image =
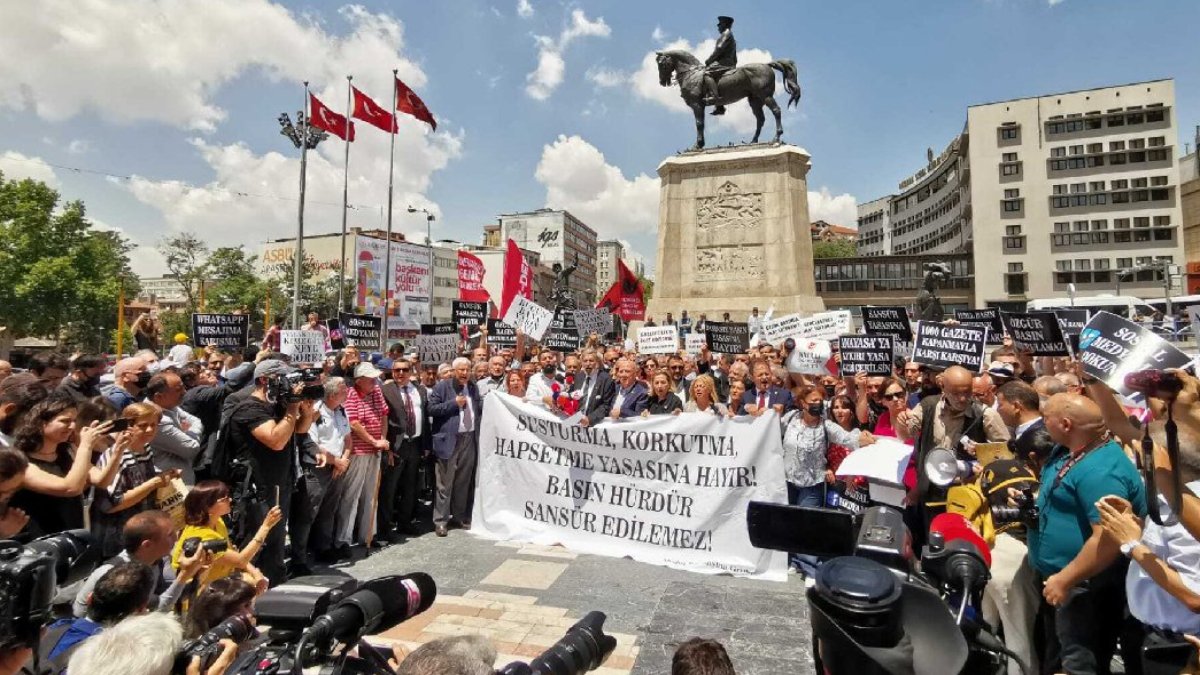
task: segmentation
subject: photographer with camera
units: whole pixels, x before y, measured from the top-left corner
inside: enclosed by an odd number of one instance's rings
[[[238,615],[245,617],[250,623],[254,624],[253,603],[257,594],[255,587],[239,577],[225,577],[215,581],[202,590],[191,603],[183,623],[185,640],[192,640],[200,637],[231,617]]]
[[[21,488],[28,465],[28,461],[24,454],[8,448],[0,448],[0,539],[9,539],[21,532],[29,521],[29,517],[22,509],[9,507],[9,501]]]
[[[241,550],[230,540],[227,527],[223,519],[231,510],[231,501],[228,488],[220,481],[211,480],[198,483],[184,499],[185,526],[176,543],[172,553],[172,564],[177,570],[181,569],[185,559],[194,555],[196,550],[206,550],[212,552],[212,566],[199,578],[202,586],[240,571],[246,573],[261,586],[262,575],[251,562],[263,547],[266,540],[282,519],[282,511],[277,507],[271,509],[253,537]]]
[[[1115,649],[1119,623],[1111,619],[1123,615],[1125,605],[1124,580],[1125,571],[1118,544],[1105,535],[1096,503],[1109,496],[1123,497],[1139,517],[1146,512],[1145,488],[1137,471],[1117,443],[1108,439],[1101,409],[1094,401],[1079,395],[1064,393],[1050,397],[1043,410],[1045,427],[1057,446],[1042,469],[1037,503],[1039,516],[1036,526],[1028,529],[1029,560],[1045,603],[1047,626],[1052,631],[1043,663],[1051,666],[1061,659],[1061,667],[1069,673],[1103,673]]]
[[[311,401],[302,406],[301,393],[306,387],[303,381],[295,382],[296,369],[279,360],[266,358],[254,367],[254,392],[236,404],[230,416],[228,426],[230,446],[249,459],[250,470],[247,494],[243,495],[249,526],[267,530],[260,567],[273,586],[286,580],[285,551],[286,522],[292,506],[293,491],[301,475],[297,436],[306,435],[315,415]],[[284,521],[284,527],[274,528],[273,523]]]

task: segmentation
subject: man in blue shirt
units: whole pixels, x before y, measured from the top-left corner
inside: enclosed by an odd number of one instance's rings
[[[1047,628],[1057,643],[1062,670],[1071,674],[1104,672],[1114,650],[1125,605],[1124,584],[1125,567],[1116,542],[1104,536],[1096,503],[1107,496],[1118,496],[1128,501],[1139,516],[1146,514],[1145,488],[1136,469],[1117,443],[1107,439],[1101,411],[1094,401],[1076,394],[1062,393],[1049,398],[1042,412],[1048,433],[1057,445],[1042,470],[1037,504],[1039,511],[1038,527],[1028,530],[1029,560],[1041,584],[1048,617]],[[1042,661],[1053,665],[1056,655],[1051,648]]]

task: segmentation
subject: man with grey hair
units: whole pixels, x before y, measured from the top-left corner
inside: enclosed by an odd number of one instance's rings
[[[129,618],[85,641],[71,657],[68,667],[69,672],[90,675],[170,675],[177,655],[183,643],[183,631],[179,622],[172,614],[152,613]],[[227,668],[236,652],[236,645],[226,661],[229,650],[226,644],[226,649],[219,659]]]
[[[471,484],[475,472],[480,414],[482,410],[482,398],[475,383],[470,380],[471,361],[460,356],[452,362],[452,376],[436,383],[429,396],[429,408],[432,421],[432,449],[436,459],[436,493],[433,518],[437,537],[447,537],[447,525],[452,517],[464,529],[470,529],[471,515],[468,511]]]
[[[351,447],[351,427],[343,406],[348,393],[348,385],[343,377],[329,377],[324,384],[324,399],[315,406],[318,416],[307,432],[324,459],[323,463],[319,460],[315,472],[319,480],[325,481],[326,487],[317,510],[310,543],[320,562],[335,562],[349,558],[351,543],[349,539],[337,537],[337,513],[344,493],[342,477],[350,465]]]
[[[1083,386],[1079,376],[1072,372],[1059,372],[1054,375],[1066,388],[1067,393],[1072,393],[1079,394],[1083,392]]]
[[[1042,406],[1044,407],[1049,398],[1057,394],[1066,393],[1067,389],[1066,385],[1060,380],[1054,376],[1049,375],[1045,375],[1037,378],[1033,381],[1032,386],[1039,396]]]
[[[420,646],[405,658],[396,669],[396,675],[490,675],[494,672],[494,663],[497,657],[497,650],[488,638],[477,635],[461,635],[437,639]]]
[[[147,368],[147,363],[144,359],[135,356],[118,360],[113,369],[114,377],[113,383],[102,387],[101,394],[116,407],[118,411],[123,411],[125,407],[137,401],[142,392],[149,382],[151,375]]]

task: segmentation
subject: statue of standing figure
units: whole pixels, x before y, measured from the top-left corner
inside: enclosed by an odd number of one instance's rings
[[[923,267],[925,271],[922,290],[917,294],[917,319],[921,321],[941,322],[944,318],[944,310],[937,294],[937,290],[940,283],[948,280],[951,276],[951,271],[947,263],[925,263]]]
[[[570,276],[577,270],[579,262],[579,256],[576,252],[574,261],[570,266],[565,268],[559,263],[553,263],[552,270],[556,276],[551,297],[556,311],[560,309],[576,310],[577,304],[569,285]]]

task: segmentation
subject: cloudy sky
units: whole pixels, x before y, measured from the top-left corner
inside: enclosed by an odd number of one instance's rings
[[[962,127],[969,104],[1174,76],[1181,149],[1200,120],[1200,75],[1194,46],[1200,3],[1159,0],[960,0],[937,2],[792,2],[467,0],[368,2],[357,4],[255,0],[43,0],[7,3],[0,27],[0,170],[10,177],[34,176],[54,183],[67,198],[84,200],[98,225],[121,230],[136,243],[135,270],[148,275],[164,271],[155,243],[171,232],[192,231],[216,245],[245,244],[256,252],[263,241],[294,234],[299,160],[274,119],[303,105],[302,81],[336,111],[345,108],[346,77],[386,106],[392,68],[421,95],[440,121],[437,133],[406,116],[397,135],[394,227],[423,235],[424,218],[405,213],[409,204],[436,212],[434,237],[474,242],[497,214],[545,207],[568,208],[606,238],[626,238],[653,264],[658,205],[657,164],[693,141],[692,123],[675,90],[658,86],[652,53],[665,47],[711,51],[716,14],[733,14],[742,63],[788,57],[797,63],[805,97],[784,117],[785,139],[811,152],[810,207],[813,217],[852,226],[855,203],[885,194],[923,162],[927,146],[939,151]],[[379,227],[385,220],[389,136],[361,122],[350,155],[350,226]],[[343,143],[331,138],[310,157],[307,233],[340,230]],[[709,127],[709,145],[749,140],[754,120],[743,102]]]

